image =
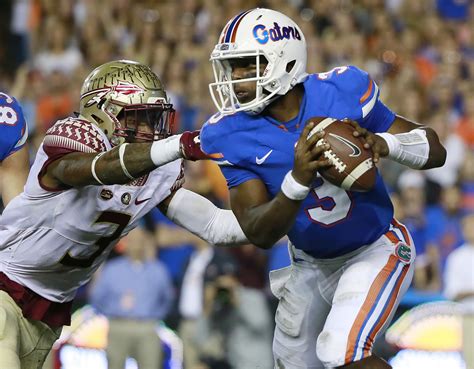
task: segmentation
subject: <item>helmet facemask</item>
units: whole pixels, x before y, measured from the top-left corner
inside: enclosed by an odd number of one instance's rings
[[[149,142],[159,140],[170,136],[174,122],[175,111],[170,103],[155,103],[153,104],[140,104],[124,106],[117,116],[117,124],[113,136],[118,137],[124,137],[126,142]]]
[[[233,53],[226,57],[221,55],[215,58],[211,57],[215,81],[209,85],[211,96],[215,104],[223,114],[229,114],[241,111],[245,111],[251,114],[258,114],[272,101],[276,98],[280,88],[278,81],[267,78],[271,65],[266,54],[260,50],[251,50],[253,51]],[[247,64],[254,64],[256,72],[254,76],[246,77],[237,79],[233,79],[232,74],[232,66],[233,62],[239,63],[240,60],[249,60],[247,59],[255,60]],[[255,97],[250,101],[240,101],[238,95],[239,85],[245,83],[255,83]],[[262,68],[265,64],[265,69]]]

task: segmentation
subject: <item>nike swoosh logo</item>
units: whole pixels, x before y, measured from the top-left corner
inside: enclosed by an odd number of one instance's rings
[[[269,157],[273,150],[270,150],[269,152],[262,157],[260,158],[256,157],[256,161],[257,165],[260,165],[265,162],[268,157]]]
[[[151,197],[149,198],[147,198],[140,200],[137,198],[135,201],[135,205],[140,205],[142,203],[147,201],[151,199]]]
[[[351,157],[356,157],[360,156],[361,152],[361,151],[358,146],[357,146],[350,141],[345,138],[335,134],[331,133],[329,133],[329,135],[337,139],[348,146],[352,149],[353,153],[348,156]]]

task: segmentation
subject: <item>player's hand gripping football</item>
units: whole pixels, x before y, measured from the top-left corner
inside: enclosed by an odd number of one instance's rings
[[[316,124],[310,121],[310,122],[306,124],[295,147],[295,159],[292,174],[296,181],[303,185],[307,186],[311,185],[319,169],[326,168],[332,166],[331,162],[322,155],[324,151],[328,150],[331,147],[327,143],[316,146],[316,144],[324,135],[324,131],[318,131],[308,139],[307,138],[309,134]]]
[[[208,159],[212,158],[201,150],[200,139],[200,130],[190,132],[190,131],[183,132],[180,139],[180,146],[183,158],[193,161],[200,160]]]
[[[355,128],[353,133],[355,137],[361,137],[365,142],[364,147],[372,150],[373,154],[373,160],[375,164],[379,161],[380,157],[384,157],[388,155],[389,151],[386,141],[382,138],[362,127],[355,121],[349,120],[345,120]]]

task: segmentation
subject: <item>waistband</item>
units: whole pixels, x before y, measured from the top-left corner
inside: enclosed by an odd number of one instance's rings
[[[71,310],[73,301],[62,303],[53,302],[43,297],[26,287],[9,279],[7,275],[0,271],[0,289],[9,295],[21,309],[24,317],[33,320],[37,320],[43,322],[51,327],[60,327],[64,325],[70,325],[71,321]]]
[[[319,259],[312,256],[308,254],[302,250],[298,249],[290,242],[288,242],[288,246],[289,252],[292,262],[297,262],[304,261],[312,264],[319,265],[331,265],[340,263],[345,261],[362,252],[374,244],[363,246],[360,248],[343,255],[332,258],[323,259],[323,258]]]
[[[341,263],[366,250],[372,247],[377,247],[381,243],[390,242],[395,245],[401,242],[412,246],[413,242],[409,233],[405,226],[394,218],[390,224],[387,232],[381,235],[381,237],[370,244],[361,246],[361,247],[346,254],[332,258],[316,258],[300,249],[298,249],[288,240],[288,248],[290,257],[292,262],[304,261],[316,265],[331,265]]]

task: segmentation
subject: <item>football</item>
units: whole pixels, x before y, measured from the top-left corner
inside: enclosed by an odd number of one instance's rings
[[[309,134],[308,138],[320,130],[324,130],[325,134],[317,143],[318,146],[326,142],[330,145],[330,149],[325,151],[324,156],[334,165],[326,169],[320,169],[319,172],[323,178],[333,184],[346,190],[363,192],[371,190],[374,187],[376,179],[376,168],[373,161],[373,155],[371,150],[364,148],[364,143],[362,138],[353,136],[354,128],[347,122],[332,118],[325,118],[317,117],[309,120],[316,124]]]

